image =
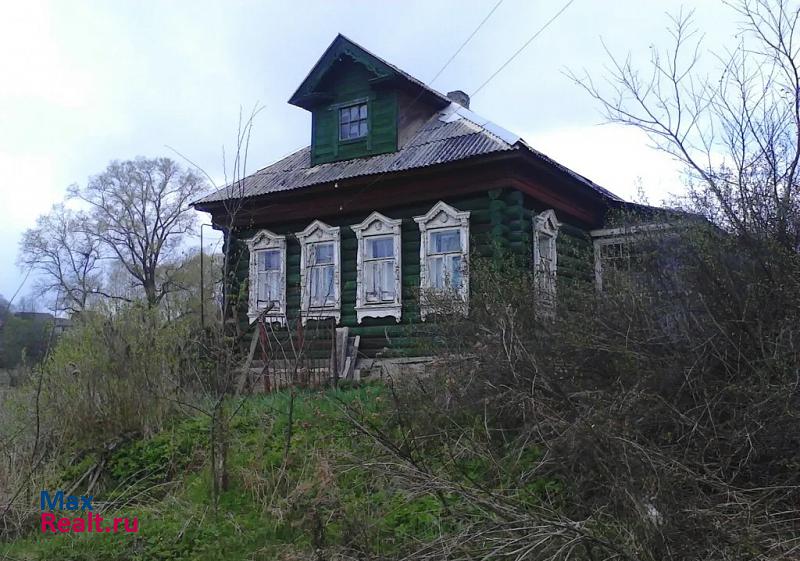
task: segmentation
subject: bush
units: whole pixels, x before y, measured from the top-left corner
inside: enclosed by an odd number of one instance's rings
[[[448,529],[412,553],[417,559],[480,559],[490,554],[497,559],[779,559],[793,551],[799,530],[796,505],[800,503],[800,395],[796,388],[800,365],[800,257],[766,240],[725,236],[711,228],[687,225],[678,230],[640,238],[633,243],[631,267],[618,271],[613,284],[599,296],[591,283],[560,289],[558,314],[552,320],[537,312],[537,293],[527,270],[510,261],[473,263],[473,290],[468,319],[451,316],[428,328],[445,334],[439,359],[430,376],[399,384],[394,397],[398,431],[374,433],[385,459],[373,464],[388,467],[407,494],[436,496],[448,512]]]
[[[9,314],[0,333],[0,367],[12,369],[24,362],[35,364],[44,358],[52,333],[51,322],[45,320],[22,318]]]
[[[81,316],[74,328],[66,332],[55,347],[42,372],[43,381],[40,406],[53,430],[78,447],[93,447],[124,434],[151,434],[159,429],[174,406],[169,399],[174,396],[181,369],[188,358],[192,335],[189,324],[163,321],[157,311],[139,307],[129,307],[112,317],[89,314]]]

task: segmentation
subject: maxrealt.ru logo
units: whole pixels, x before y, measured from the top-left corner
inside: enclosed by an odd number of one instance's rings
[[[47,491],[43,490],[40,495],[41,521],[41,531],[45,533],[49,532],[56,533],[81,533],[85,532],[112,533],[123,531],[131,533],[138,533],[138,518],[113,518],[113,525],[103,525],[104,518],[93,511],[93,496],[83,496],[65,495],[62,490],[58,490],[52,495]],[[62,517],[56,517],[55,510],[62,511],[80,512],[86,516]]]

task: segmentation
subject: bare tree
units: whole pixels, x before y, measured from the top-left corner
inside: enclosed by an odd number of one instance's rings
[[[61,309],[72,312],[82,311],[86,306],[91,295],[100,292],[101,281],[100,242],[95,236],[85,230],[86,216],[82,213],[72,211],[61,204],[53,205],[49,213],[38,217],[36,227],[27,230],[23,235],[20,246],[19,264],[30,268],[39,273],[38,289],[42,294],[51,293],[59,293],[61,297],[59,301]]]
[[[790,250],[800,249],[800,187],[798,181],[800,150],[800,32],[797,25],[800,11],[786,0],[736,0],[726,3],[741,19],[738,45],[723,52],[710,54],[717,65],[717,75],[708,76],[701,55],[703,51],[702,37],[693,26],[691,13],[681,13],[671,18],[670,33],[673,45],[663,51],[652,46],[650,60],[645,70],[636,69],[630,55],[622,59],[609,52],[610,72],[602,84],[587,74],[571,77],[601,104],[609,121],[635,127],[645,132],[656,146],[684,164],[689,175],[689,207],[702,212],[719,224],[738,233],[773,239]]]
[[[186,170],[168,158],[145,159],[138,158],[130,161],[113,161],[104,172],[91,178],[85,188],[71,187],[70,195],[87,203],[90,207],[86,229],[87,233],[99,239],[103,247],[115,257],[142,288],[149,306],[156,306],[173,287],[171,267],[185,235],[192,232],[195,217],[189,205],[206,187],[206,182],[192,170]]]

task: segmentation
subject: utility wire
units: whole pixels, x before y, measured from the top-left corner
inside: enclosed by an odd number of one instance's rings
[[[566,11],[575,0],[569,0],[557,13],[540,28],[508,59],[485,81],[471,94],[471,97],[476,95],[479,92],[509,64],[532,42],[556,20],[562,13]]]
[[[502,4],[504,0],[499,0],[465,40],[425,86],[432,86],[433,82],[438,78],[456,57],[472,39],[498,8]],[[376,179],[363,187],[340,205],[340,211],[344,210],[352,201],[361,195],[365,191],[370,188],[383,179],[383,175],[379,175]],[[425,90],[421,88],[420,91],[414,98],[404,109],[408,109],[416,104],[423,94]]]
[[[430,81],[427,85],[432,85],[434,81],[438,78],[449,65],[463,49],[472,39],[486,22],[499,7],[503,2],[505,0],[499,0],[491,10],[453,54],[445,63],[442,67]]]

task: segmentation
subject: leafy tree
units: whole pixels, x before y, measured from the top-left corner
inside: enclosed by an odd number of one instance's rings
[[[203,273],[201,276],[201,256],[199,251],[192,251],[181,260],[179,265],[172,274],[175,289],[168,294],[162,302],[163,311],[166,317],[177,319],[184,316],[191,315],[199,320],[201,313],[201,297],[205,307],[204,312],[208,322],[219,319],[221,312],[221,299],[222,255],[218,253],[204,254]],[[203,285],[201,292],[201,278]]]
[[[118,260],[143,291],[148,305],[152,307],[158,305],[169,292],[175,289],[173,274],[183,236],[193,231],[195,216],[188,204],[201,194],[206,187],[205,181],[191,170],[187,170],[168,158],[139,159],[112,162],[104,172],[91,178],[85,187],[71,186],[70,195],[86,203],[89,207],[85,229],[87,234],[99,240],[103,249]]]
[[[38,288],[42,294],[57,294],[57,309],[72,312],[79,312],[85,309],[91,295],[100,293],[101,269],[100,240],[84,228],[88,218],[82,213],[73,211],[60,204],[53,206],[50,212],[38,218],[36,227],[27,230],[23,235],[20,245],[19,263],[39,273]]]
[[[51,322],[43,318],[28,318],[9,315],[4,322],[3,329],[0,333],[2,337],[2,355],[0,355],[0,364],[6,368],[12,368],[18,365],[24,360],[33,363],[41,361],[45,357],[49,339]]]
[[[4,320],[8,316],[10,312],[11,303],[0,293],[0,321]]]

